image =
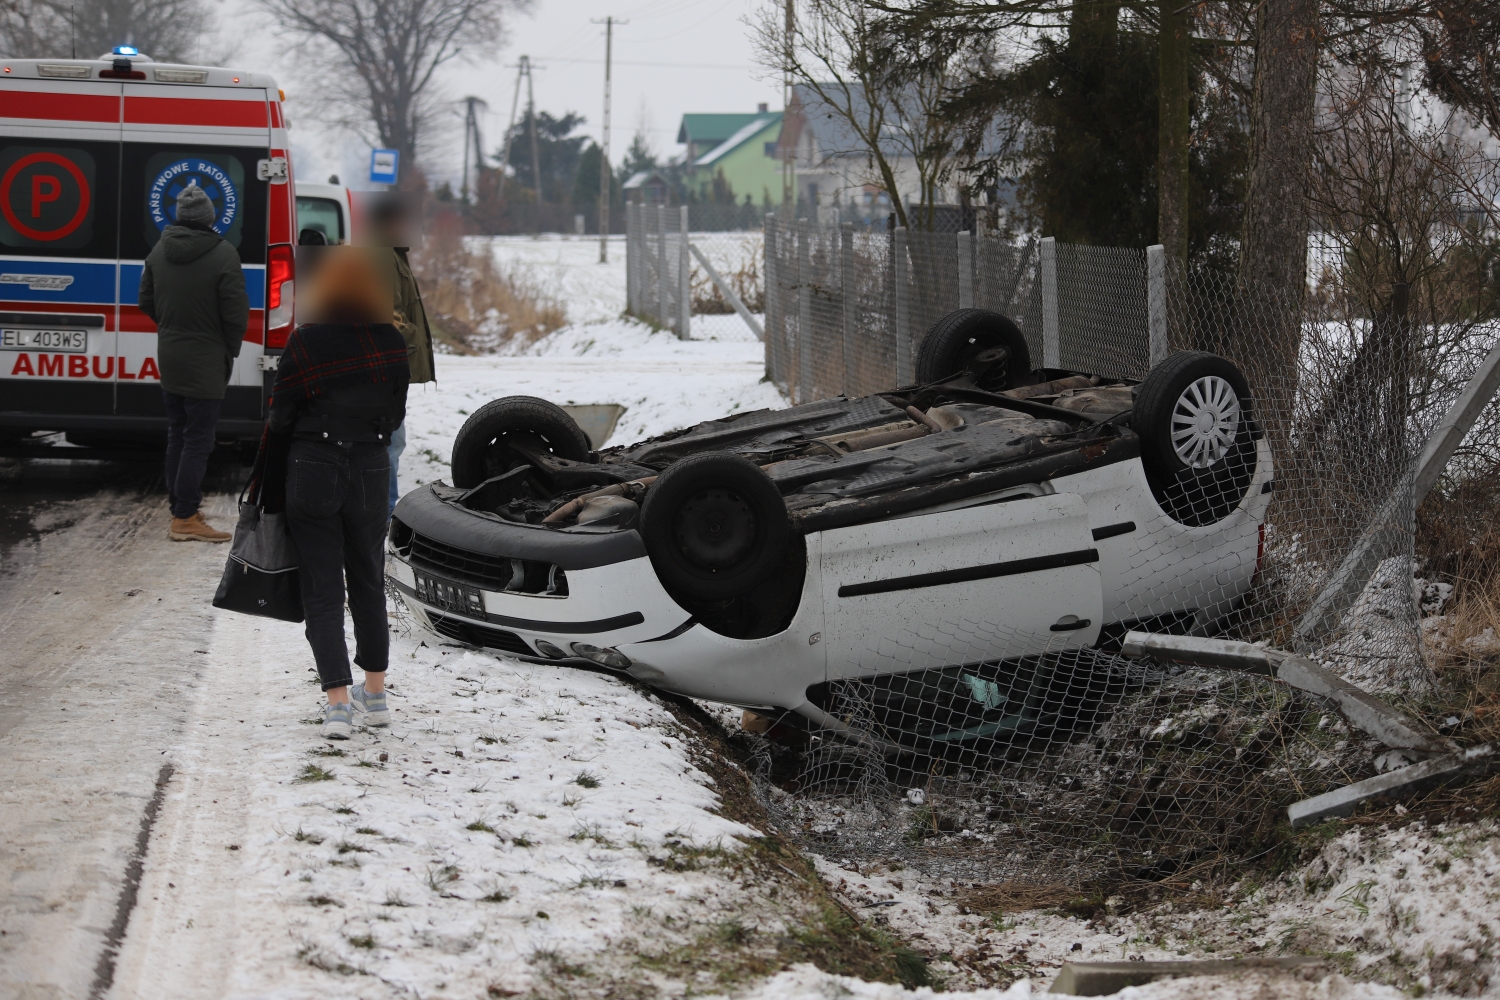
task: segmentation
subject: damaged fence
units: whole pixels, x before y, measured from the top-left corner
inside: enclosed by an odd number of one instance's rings
[[[759,219],[745,213],[745,206],[677,206],[629,204],[626,213],[627,251],[627,312],[686,339],[763,339],[764,288],[763,275],[763,235],[759,229],[747,230],[739,228],[747,219]]]
[[[809,693],[826,722],[809,733],[778,722],[759,749],[766,799],[811,848],[836,858],[898,861],[963,881],[1052,881],[1079,889],[1102,874],[1174,879],[1266,837],[1291,804],[1409,761],[1347,722],[1328,699],[1267,676],[1120,654],[1124,630],[1222,637],[1305,653],[1340,678],[1398,704],[1420,698],[1432,683],[1420,641],[1412,549],[1419,462],[1435,431],[1497,340],[1492,324],[1413,301],[1406,286],[1387,287],[1375,302],[1328,285],[1296,303],[1239,284],[1232,273],[1178,266],[1155,249],[1139,250],[998,239],[986,234],[877,231],[766,218],[765,342],[768,375],[794,402],[871,393],[913,383],[921,335],[949,311],[969,306],[1004,312],[1023,332],[1033,365],[1135,382],[1178,350],[1208,351],[1235,362],[1249,389],[1234,409],[1218,466],[1113,488],[1081,481],[1098,551],[1114,550],[1100,581],[1102,632],[1018,635],[999,606],[987,620],[944,619],[922,634],[866,634],[870,661],[902,660],[905,670],[873,676],[858,661],[830,663],[827,683]]]

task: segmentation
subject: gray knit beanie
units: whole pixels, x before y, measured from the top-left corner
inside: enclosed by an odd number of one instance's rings
[[[216,214],[213,204],[204,191],[195,184],[191,184],[176,197],[176,220],[180,223],[196,223],[210,226]]]

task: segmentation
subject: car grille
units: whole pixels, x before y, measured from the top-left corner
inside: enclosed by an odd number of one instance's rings
[[[515,633],[505,630],[492,628],[445,616],[429,610],[427,616],[434,630],[442,635],[471,645],[497,649],[507,652],[524,655],[534,655],[533,650]]]
[[[566,574],[561,568],[546,562],[480,554],[437,541],[418,532],[412,532],[403,525],[404,532],[410,532],[405,548],[397,544],[397,551],[406,556],[414,567],[455,582],[464,583],[487,591],[521,593],[561,597],[568,594]],[[393,540],[397,530],[393,527],[392,534]]]
[[[435,572],[449,579],[470,584],[491,591],[504,591],[509,583],[512,575],[511,559],[473,553],[431,539],[419,533],[413,533],[408,557],[414,566]]]

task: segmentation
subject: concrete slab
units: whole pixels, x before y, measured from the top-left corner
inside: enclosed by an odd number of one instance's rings
[[[1098,962],[1065,962],[1049,993],[1080,996],[1104,996],[1116,993],[1125,988],[1165,979],[1205,976],[1223,976],[1254,970],[1280,970],[1288,972],[1328,965],[1327,960],[1316,956],[1292,956],[1294,957],[1215,960]]]
[[[1500,756],[1492,746],[1486,745],[1431,759],[1398,769],[1292,804],[1287,811],[1292,827],[1297,828],[1332,818],[1351,815],[1360,803],[1379,797],[1399,798],[1419,793],[1453,780],[1500,770]]]

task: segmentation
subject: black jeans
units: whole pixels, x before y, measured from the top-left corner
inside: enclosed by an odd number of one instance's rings
[[[343,613],[346,581],[357,650],[354,662],[367,672],[384,672],[388,664],[389,638],[383,579],[383,543],[388,517],[389,466],[385,443],[328,443],[297,440],[292,442],[287,466],[286,521],[300,558],[299,576],[306,619],[305,633],[312,650],[323,690],[352,684],[345,638]]]
[[[199,510],[202,500],[202,484],[209,456],[214,447],[216,427],[222,403],[220,399],[199,399],[182,396],[163,390],[167,420],[167,444],[165,458],[165,479],[171,512],[175,518],[188,518]]]

